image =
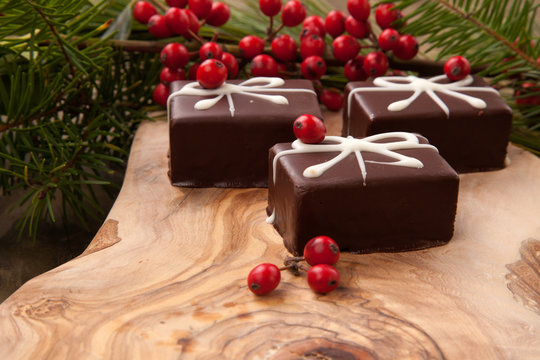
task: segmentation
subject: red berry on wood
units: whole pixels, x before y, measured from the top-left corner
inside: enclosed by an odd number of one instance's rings
[[[147,27],[148,25],[148,30],[154,37],[161,38],[166,38],[172,36],[172,32],[167,26],[165,20],[165,16],[158,14],[151,16],[148,22]]]
[[[313,26],[319,30],[319,35],[324,38],[325,34],[326,34],[325,25],[325,20],[321,17],[317,15],[312,15],[310,16],[309,16],[303,21],[302,26],[304,28]]]
[[[416,40],[413,36],[409,35],[400,35],[397,44],[393,50],[393,54],[398,58],[404,60],[408,60],[413,58],[417,54],[419,46]]]
[[[292,27],[296,26],[303,22],[306,16],[306,10],[303,4],[298,0],[290,0],[284,5],[282,10],[281,15],[282,22],[285,26]]]
[[[167,67],[163,67],[160,74],[160,81],[166,85],[170,85],[173,81],[181,80],[185,80],[186,76],[184,70],[180,68],[178,69],[171,69]]]
[[[452,81],[457,81],[463,79],[468,75],[469,75],[471,70],[471,66],[469,62],[465,57],[461,56],[453,56],[445,63],[444,67],[444,71],[448,78]]]
[[[378,41],[378,43],[382,50],[386,51],[395,49],[396,48],[399,41],[400,35],[398,31],[392,28],[388,28],[384,30],[383,30],[379,36]]]
[[[306,58],[301,64],[301,71],[304,78],[311,80],[317,80],[323,76],[326,72],[327,67],[324,59],[319,56],[314,55]]]
[[[348,0],[347,3],[347,7],[349,12],[356,20],[361,21],[365,21],[369,18],[370,10],[370,5],[368,0]]]
[[[325,42],[320,36],[316,35],[312,35],[303,38],[300,45],[300,53],[303,59],[313,55],[320,56],[324,55],[325,46]]]
[[[160,60],[163,65],[172,69],[183,68],[187,63],[189,59],[189,55],[187,50],[185,46],[179,43],[168,43],[162,50],[160,56]]]
[[[395,8],[394,9],[395,5],[391,3],[387,3],[383,4],[380,4],[377,8],[375,12],[375,16],[377,24],[382,28],[380,29],[385,29],[391,27],[399,27],[399,23],[401,18],[402,18],[402,14],[400,10]]]
[[[339,274],[335,268],[330,265],[324,264],[320,264],[314,266],[308,270],[307,275],[307,280],[310,288],[316,292],[321,293],[327,293],[332,291],[338,286],[339,280]]]
[[[209,89],[213,89],[217,88],[223,84],[227,78],[227,68],[221,61],[213,59],[208,59],[201,63],[197,70],[197,80],[202,87]]]
[[[151,4],[145,1],[138,1],[135,5],[133,9],[133,16],[135,20],[142,24],[147,24],[150,18],[158,13],[154,6]]]
[[[365,56],[364,63],[363,67],[365,72],[368,76],[375,77],[381,76],[385,74],[388,69],[388,60],[385,54],[381,52],[371,52]]]
[[[224,3],[220,2],[214,2],[210,13],[206,19],[206,23],[212,26],[219,27],[225,24],[229,20],[230,16],[230,9],[228,5]]]
[[[360,50],[360,45],[357,40],[353,37],[349,35],[342,35],[336,38],[335,38],[332,44],[334,57],[338,60],[345,62],[353,58],[357,55]]]
[[[345,26],[347,32],[351,35],[357,38],[361,39],[366,38],[369,34],[370,30],[370,26],[368,22],[364,21],[359,21],[354,18],[355,17],[349,16],[346,21]]]
[[[270,55],[260,54],[253,58],[250,64],[250,68],[252,76],[275,77],[278,75],[277,69],[277,62]]]
[[[210,14],[212,7],[212,0],[188,0],[188,5],[190,10],[191,9],[199,19],[205,19]]]
[[[153,98],[154,102],[162,106],[166,107],[167,105],[167,101],[168,97],[170,94],[169,87],[163,83],[159,83],[154,90],[153,94]]]
[[[264,49],[264,40],[256,36],[252,35],[248,35],[241,39],[238,46],[241,53],[244,58],[251,59],[258,55],[262,53]]]
[[[259,7],[263,13],[264,14],[269,17],[272,17],[276,15],[280,12],[282,5],[281,0],[259,0]]]
[[[313,144],[322,142],[324,140],[326,132],[326,128],[322,120],[315,116],[310,114],[305,114],[300,116],[294,121],[293,126],[293,130],[295,135],[298,139],[304,143],[309,144]]]
[[[190,23],[190,19],[185,10],[177,7],[172,7],[167,10],[165,16],[165,20],[166,24],[171,31],[176,34],[180,35],[184,35],[189,27]]]
[[[197,72],[198,68],[200,65],[200,63],[193,63],[189,69],[188,74],[188,79],[191,80],[196,80],[197,78]]]
[[[345,13],[341,11],[333,10],[328,13],[325,19],[325,28],[329,35],[335,38],[336,37],[343,34],[345,31],[345,23],[347,17]]]
[[[200,59],[203,61],[207,59],[214,59],[221,60],[223,53],[223,51],[220,45],[214,42],[207,42],[200,47],[199,52]]]
[[[230,79],[234,79],[238,75],[239,69],[239,65],[237,60],[232,54],[225,52],[222,56],[221,60],[225,65],[227,69],[228,73],[228,78]]]
[[[167,5],[170,7],[185,8],[185,7],[187,4],[187,0],[166,0]]]
[[[324,264],[333,265],[338,261],[340,254],[339,246],[337,244],[333,239],[327,236],[317,236],[308,241],[309,242],[305,245],[303,254],[305,259],[307,263],[313,266],[320,264]]]
[[[357,55],[355,58],[348,60],[344,67],[344,74],[346,78],[350,81],[361,81],[366,80],[368,76],[364,70],[364,61],[365,57],[362,55]]]
[[[258,265],[251,270],[249,274],[247,279],[247,283],[249,288],[254,294],[259,295],[264,295],[274,290],[278,286],[281,279],[281,274],[279,268],[273,264],[268,263],[264,263]]]
[[[297,46],[296,42],[291,36],[286,34],[282,34],[272,40],[271,48],[272,46],[272,52],[276,58],[282,61],[292,61],[296,58]]]

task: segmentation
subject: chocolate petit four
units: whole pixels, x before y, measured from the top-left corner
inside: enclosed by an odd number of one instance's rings
[[[294,121],[298,116],[305,113],[321,115],[318,101],[311,82],[307,80],[289,80],[259,77],[243,81],[237,80],[228,81],[217,89],[203,89],[197,82],[177,81],[172,84],[172,93],[168,100],[168,110],[170,145],[169,176],[172,184],[177,186],[198,187],[266,187],[268,178],[267,159],[269,148],[279,142],[285,142],[295,140],[291,130]]]
[[[404,131],[418,133],[426,137],[430,143],[437,147],[440,153],[457,172],[487,171],[503,168],[505,163],[506,149],[508,143],[512,118],[512,111],[496,90],[490,87],[479,77],[468,76],[460,81],[450,82],[445,75],[425,79],[413,76],[401,77],[397,76],[381,77],[369,82],[351,82],[346,87],[345,96],[346,100],[343,118],[343,135],[351,135],[355,137],[363,137],[379,133],[394,131]]]
[[[319,235],[327,235],[336,240],[341,248],[347,251],[362,253],[385,251],[389,252],[420,249],[445,244],[450,240],[453,234],[458,192],[459,178],[454,170],[423,137],[403,132],[395,132],[375,135],[362,139],[327,136],[321,144],[305,144],[297,140],[292,143],[280,143],[271,148],[269,156],[269,172],[268,219],[282,236],[286,247],[292,254],[299,255],[309,239]]]

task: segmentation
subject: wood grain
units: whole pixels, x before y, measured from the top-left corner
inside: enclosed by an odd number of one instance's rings
[[[521,262],[539,254],[537,244],[523,240],[540,237],[540,160],[511,145],[509,167],[501,171],[462,175],[455,236],[448,245],[421,251],[391,254],[343,255],[337,267],[341,275],[341,283],[337,290],[325,296],[312,293],[303,277],[283,272],[282,282],[276,291],[265,297],[256,297],[249,292],[245,284],[248,271],[259,262],[281,263],[287,254],[280,237],[265,221],[266,189],[192,189],[171,187],[166,176],[167,127],[165,122],[142,123],[134,142],[122,190],[106,221],[87,250],[79,257],[28,282],[0,305],[0,359],[410,359],[540,359],[540,315],[532,302],[538,297],[539,272],[521,270]],[[516,289],[528,285],[529,300],[523,301]],[[329,121],[333,134],[339,131],[338,115]]]

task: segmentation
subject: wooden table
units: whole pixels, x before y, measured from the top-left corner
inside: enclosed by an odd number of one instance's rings
[[[449,245],[421,251],[389,254],[343,255],[337,266],[341,276],[340,288],[330,294],[318,295],[310,290],[304,276],[296,277],[286,271],[279,288],[267,297],[255,297],[246,288],[246,276],[251,268],[261,262],[281,263],[287,255],[279,235],[265,221],[266,189],[191,189],[171,187],[167,177],[167,124],[161,121],[142,123],[134,141],[122,190],[102,227],[88,248],[81,256],[28,282],[0,305],[0,359],[385,359],[540,359],[540,241],[540,183],[540,159],[513,146],[509,148],[510,165],[502,171],[462,175],[455,234]],[[338,130],[337,114],[330,122],[333,133]]]

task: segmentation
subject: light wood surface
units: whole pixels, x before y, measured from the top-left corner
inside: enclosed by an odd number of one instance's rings
[[[448,245],[421,251],[390,254],[343,255],[337,266],[342,278],[339,289],[327,295],[317,295],[310,290],[304,276],[296,277],[285,271],[279,288],[267,297],[255,297],[246,288],[246,276],[251,268],[261,262],[281,263],[287,255],[279,235],[265,221],[266,189],[188,189],[171,187],[167,177],[167,124],[160,121],[141,125],[134,142],[122,190],[107,219],[87,250],[79,257],[28,282],[0,305],[0,359],[410,359],[540,359],[540,188],[540,159],[513,146],[509,150],[510,165],[502,171],[464,175],[461,181],[455,236]],[[338,113],[330,122],[331,133],[339,132]]]

